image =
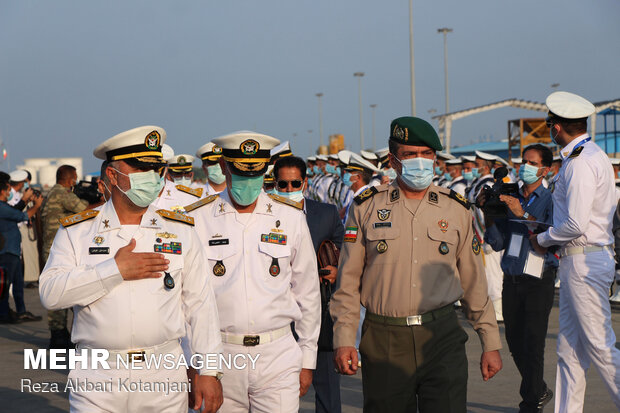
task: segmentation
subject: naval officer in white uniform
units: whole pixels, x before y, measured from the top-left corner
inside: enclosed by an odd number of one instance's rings
[[[111,383],[104,391],[71,391],[70,402],[72,412],[187,412],[188,391],[181,384],[187,382],[186,369],[147,368],[144,358],[172,355],[175,366],[182,353],[179,339],[188,334],[194,354],[221,354],[221,344],[218,315],[210,278],[204,274],[207,263],[191,218],[165,210],[157,210],[152,204],[162,189],[165,163],[160,152],[166,137],[165,130],[156,126],[143,126],[119,134],[107,140],[94,150],[95,157],[110,162],[105,170],[112,197],[101,207],[63,218],[51,249],[47,264],[40,277],[40,295],[43,305],[51,310],[73,307],[74,315],[72,338],[79,352],[89,349],[105,349],[110,352],[109,369],[76,368],[70,372],[69,379],[97,383]],[[197,406],[204,401],[207,412],[216,412],[222,402],[221,372],[204,368],[199,371],[200,376],[192,384]],[[153,386],[156,382],[177,383],[177,390],[169,393],[148,391],[144,384]],[[128,369],[115,361],[119,354],[124,359],[131,357],[140,369]],[[121,382],[128,386],[139,385],[137,392],[126,391]]]
[[[212,140],[222,149],[221,165],[226,177],[227,189],[218,195],[209,196],[186,208],[187,214],[195,218],[196,228],[204,247],[208,261],[206,268],[210,275],[218,307],[225,355],[249,354],[253,357],[260,355],[254,370],[249,365],[244,370],[225,370],[222,382],[224,390],[223,412],[277,412],[290,413],[299,411],[299,396],[305,394],[312,381],[312,370],[315,369],[320,322],[320,302],[319,279],[315,254],[302,205],[290,200],[262,192],[263,177],[270,159],[270,150],[280,142],[273,137],[253,132],[243,131]],[[291,322],[295,322],[295,330],[299,338],[296,342],[291,331]]]
[[[616,203],[613,169],[608,157],[591,139],[587,132],[587,117],[595,112],[594,106],[584,98],[568,92],[554,92],[545,100],[550,112],[546,122],[550,128],[551,137],[561,148],[562,166],[552,186],[554,209],[553,226],[545,232],[531,238],[534,248],[560,245],[560,301],[559,334],[557,343],[558,359],[555,408],[556,412],[582,412],[586,385],[586,373],[592,363],[596,367],[616,406],[620,409],[620,351],[615,347],[616,339],[611,323],[610,306],[608,300],[609,288],[614,278],[614,260],[612,224]]]

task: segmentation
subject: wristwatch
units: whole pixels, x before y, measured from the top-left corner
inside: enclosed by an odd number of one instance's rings
[[[527,220],[530,216],[531,215],[527,212],[524,212],[523,216],[522,214],[522,219],[523,219]]]

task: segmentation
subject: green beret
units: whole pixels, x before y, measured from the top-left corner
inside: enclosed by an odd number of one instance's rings
[[[437,151],[441,151],[443,149],[438,136],[434,128],[429,123],[422,119],[414,117],[406,116],[393,120],[390,127],[390,137],[389,139],[398,143],[408,145],[423,146],[427,146]]]

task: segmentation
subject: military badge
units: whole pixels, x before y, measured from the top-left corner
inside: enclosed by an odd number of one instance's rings
[[[280,220],[276,220],[276,224],[275,222],[276,228],[279,228],[280,225],[280,223],[281,225]]]
[[[272,261],[272,263],[269,269],[269,272],[271,276],[275,277],[279,275],[280,271],[279,263],[277,258],[273,258]]]
[[[392,135],[397,139],[407,141],[408,139],[408,130],[398,125],[397,124],[394,128]]]
[[[445,219],[441,219],[443,220],[438,221],[438,225],[440,229],[443,233],[447,232],[448,228],[448,223]]]
[[[379,209],[381,210],[377,210],[378,219],[381,221],[385,221],[390,218],[391,210],[385,209]]]
[[[443,255],[444,255],[448,254],[449,250],[449,248],[446,242],[441,242],[439,248],[439,252]]]
[[[434,203],[438,203],[438,196],[436,192],[431,191],[429,194],[428,198],[430,202]]]
[[[261,234],[261,242],[282,245],[286,245],[287,243],[287,236],[283,234],[271,233],[267,234]]]
[[[165,253],[173,254],[178,255],[182,254],[182,244],[179,242],[169,242],[171,243],[155,244],[154,247],[154,252]]]
[[[394,202],[400,198],[400,196],[399,189],[397,188],[393,190],[392,191],[390,194],[390,201],[393,202]]]
[[[165,288],[170,289],[174,288],[175,284],[174,280],[168,272],[163,273],[165,274],[164,280],[163,280]]]
[[[157,150],[160,145],[160,141],[161,139],[160,135],[157,131],[153,131],[147,135],[145,139],[145,145],[148,149],[153,150]]]
[[[222,152],[222,148],[218,146],[214,146],[213,149],[213,153],[217,155],[221,154]]]
[[[109,222],[109,220],[105,219],[104,221],[103,219],[104,228],[108,228],[110,227]]]
[[[388,249],[388,245],[386,241],[384,240],[380,240],[382,241],[379,241],[376,247],[377,252],[380,254],[385,253]]]
[[[266,204],[266,212],[268,213],[272,213],[272,204]]]
[[[260,147],[259,143],[257,141],[250,139],[247,140],[241,143],[240,148],[241,151],[244,155],[249,156],[255,155],[258,151]]]
[[[159,237],[167,239],[171,239],[169,238],[176,239],[177,237],[177,235],[168,232],[164,232],[162,233],[156,233],[156,236]]]
[[[358,227],[348,226],[350,227],[346,227],[345,231],[344,240],[346,242],[355,242],[357,238]]]
[[[225,212],[225,205],[224,203],[220,203],[219,205],[219,209],[218,212],[221,213]]]
[[[187,163],[187,159],[183,156],[179,156],[177,160],[177,162],[179,165],[183,165]]]
[[[157,220],[158,219],[155,218],[151,219],[151,225],[157,225]]]
[[[217,261],[213,268],[213,274],[216,276],[222,276],[226,273],[226,269],[222,261],[220,260],[218,261]]]
[[[472,242],[472,250],[476,256],[480,254],[481,246],[479,241],[476,235],[474,235]]]
[[[104,242],[104,238],[101,236],[99,235],[94,237],[93,241],[96,245],[100,245]]]

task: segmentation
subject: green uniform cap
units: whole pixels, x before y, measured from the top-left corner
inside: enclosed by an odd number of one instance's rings
[[[427,146],[437,151],[441,151],[443,149],[438,136],[434,128],[429,123],[422,119],[414,117],[407,116],[398,118],[392,121],[390,129],[390,137],[389,139],[401,144],[420,146]]]

